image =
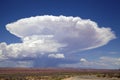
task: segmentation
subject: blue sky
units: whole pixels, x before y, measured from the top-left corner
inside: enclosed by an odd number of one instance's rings
[[[119,47],[120,43],[120,9],[120,1],[118,0],[0,0],[0,57],[0,67],[61,67],[90,68],[120,68],[120,51]],[[20,29],[24,29],[23,27],[29,26],[27,25],[23,25],[19,28],[15,28],[17,24],[11,23],[13,22],[17,23],[20,19],[24,19],[32,17],[36,18],[40,16],[45,17],[44,15],[48,15],[47,17],[48,19],[51,15],[53,20],[54,19],[56,15],[59,19],[61,19],[60,15],[63,15],[63,19],[67,17],[72,16],[73,19],[77,17],[82,18],[81,22],[82,21],[89,19],[97,24],[99,29],[103,27],[107,29],[107,28],[111,28],[111,31],[108,31],[115,36],[116,36],[116,40],[115,38],[111,38],[111,40],[108,40],[105,45],[99,44],[102,46],[98,47],[95,47],[88,50],[77,50],[78,48],[83,49],[83,46],[80,46],[81,43],[77,45],[73,45],[74,41],[79,42],[81,38],[76,38],[65,41],[60,41],[57,36],[57,38],[58,42],[54,42],[54,40],[53,39],[49,39],[50,43],[43,44],[45,45],[43,46],[36,46],[39,47],[44,47],[49,46],[47,45],[53,46],[53,44],[60,45],[55,48],[56,49],[62,48],[63,50],[50,52],[50,51],[43,51],[34,52],[29,54],[29,51],[23,50],[17,56],[18,52],[14,53],[9,51],[9,49],[12,51],[16,50],[10,47],[17,47],[19,46],[14,46],[14,44],[20,45],[24,42],[26,44],[25,40],[30,37],[30,38],[40,40],[41,38],[37,36],[37,39],[36,36],[25,35],[25,33],[28,34],[27,30],[25,32]],[[88,36],[88,38],[84,38],[88,40],[82,40],[86,41],[85,43],[89,42],[89,41],[94,43],[94,41],[88,39],[92,37],[92,35],[85,35],[83,36]],[[28,32],[31,34],[33,34],[36,27],[34,28],[30,28],[27,29],[32,29]],[[59,44],[61,42],[65,43],[66,42],[70,45],[69,47]],[[59,34],[61,33],[60,38],[61,40],[61,36],[63,39],[62,30]],[[6,27],[7,24],[12,24],[10,25],[12,26],[8,25],[8,30]],[[18,35],[20,36],[16,35],[20,31],[22,32]],[[42,33],[47,34],[46,30]],[[99,36],[104,35],[104,32],[102,35],[102,32]],[[84,30],[87,32],[88,28]],[[86,45],[90,47],[89,43]],[[66,18],[64,22],[63,22],[65,25]],[[54,24],[56,24],[55,22],[51,22]],[[69,31],[72,31],[71,27]],[[24,37],[20,37],[21,34]],[[85,44],[83,44],[86,48],[87,48]],[[64,47],[66,47],[66,50],[64,50]],[[47,21],[45,19],[44,22],[46,22]],[[54,32],[55,30],[59,31],[55,28]],[[32,31],[33,29],[33,33],[30,33]],[[47,22],[48,23],[50,24],[47,25],[51,24],[51,23]],[[89,32],[85,34],[89,34]]]

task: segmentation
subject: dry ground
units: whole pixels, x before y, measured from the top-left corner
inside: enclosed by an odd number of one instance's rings
[[[62,79],[65,80],[120,80],[120,78],[107,78],[97,77],[93,75],[89,76],[88,75],[85,75],[81,76],[76,76],[68,78]]]
[[[43,68],[39,68],[41,69],[37,68],[38,69],[33,68],[0,68],[0,80],[120,80],[120,70],[113,70],[101,69],[103,70],[99,69],[100,70],[96,69],[72,69],[70,68],[71,69],[62,68],[64,69],[50,68],[45,69]]]

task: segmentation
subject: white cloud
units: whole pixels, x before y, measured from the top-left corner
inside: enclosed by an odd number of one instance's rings
[[[120,58],[118,58],[106,57],[102,56],[104,57],[100,57],[100,61],[101,63],[104,62],[104,63],[112,65],[112,64],[118,66],[120,66]]]
[[[85,50],[96,48],[107,44],[110,41],[116,38],[115,34],[112,32],[110,28],[106,28],[104,27],[100,28],[97,24],[96,22],[92,21],[89,19],[82,19],[79,17],[71,17],[73,16],[68,17],[64,16],[59,16],[46,15],[42,16],[39,16],[27,18],[25,18],[15,21],[17,22],[10,23],[6,25],[6,29],[12,34],[20,38],[23,41],[20,43],[13,43],[9,44],[9,45],[4,42],[0,43],[0,59],[19,58],[30,57],[34,57],[34,58],[44,54],[49,56],[52,55],[57,58],[59,55],[60,57],[58,58],[64,58],[64,54],[57,54],[60,53],[68,53],[72,51]],[[52,54],[53,53],[55,54]]]
[[[105,27],[99,28],[96,22],[92,21],[89,19],[82,19],[79,17],[75,17],[57,16],[52,16],[46,15],[44,16],[39,16],[27,18],[21,19],[13,23],[10,23],[6,25],[7,30],[11,33],[23,39],[27,37],[31,37],[35,35],[36,36],[45,36],[52,35],[52,40],[59,44],[64,44],[64,47],[62,50],[67,51],[69,51],[84,50],[96,48],[104,45],[108,43],[110,40],[115,39],[115,35],[114,34],[111,30],[110,28],[103,28]],[[45,39],[47,38],[42,37]]]
[[[65,58],[64,54],[49,54],[48,57],[53,58]]]
[[[32,36],[24,38],[22,43],[16,43],[8,45],[5,43],[0,43],[0,52],[1,52],[0,54],[6,57],[20,58],[21,57],[37,57],[37,55],[42,55],[44,53],[57,52],[60,46],[61,48],[62,46],[62,44],[60,44],[51,39],[41,39],[41,37],[37,36]]]
[[[81,57],[80,62],[86,62],[88,61],[84,58],[82,58]]]

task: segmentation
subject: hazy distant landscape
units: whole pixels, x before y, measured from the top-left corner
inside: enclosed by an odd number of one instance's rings
[[[48,68],[44,69],[43,67],[43,69],[37,68],[39,69],[31,68],[0,68],[0,80],[119,80],[120,78],[120,70],[116,70],[100,69],[79,69],[67,68],[69,69],[64,68],[60,69],[56,68]]]

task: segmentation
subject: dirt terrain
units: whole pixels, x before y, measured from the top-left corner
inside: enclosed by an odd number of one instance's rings
[[[99,69],[78,69],[68,68],[70,69],[66,68],[44,68],[46,69],[42,68],[36,68],[38,69],[32,68],[0,68],[0,80],[120,80],[120,70],[113,70],[101,69],[103,70]]]
[[[107,78],[97,77],[93,75],[89,76],[87,75],[83,75],[85,76],[76,76],[68,78],[62,79],[65,80],[120,80],[120,78]]]

